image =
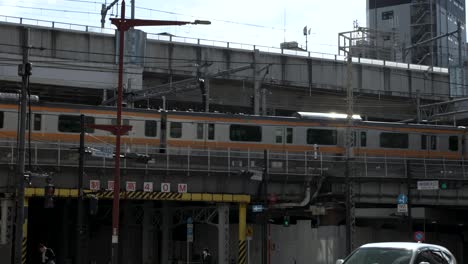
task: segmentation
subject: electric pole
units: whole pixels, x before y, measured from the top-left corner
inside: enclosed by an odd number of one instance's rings
[[[76,238],[76,253],[75,258],[76,264],[82,264],[83,260],[82,253],[82,243],[84,230],[83,226],[83,213],[84,209],[83,192],[84,163],[85,153],[85,117],[82,113],[80,116],[80,134],[79,157],[79,164],[78,187],[78,197],[77,204],[78,210],[77,215]]]
[[[354,106],[353,97],[353,90],[352,83],[353,85],[352,68],[352,53],[351,51],[352,47],[352,43],[350,39],[350,43],[349,50],[347,56],[347,115],[346,138],[346,151],[345,180],[345,184],[346,192],[345,190],[346,202],[346,250],[347,254],[350,254],[352,250],[353,232],[353,224],[354,226],[353,213],[354,209],[352,203],[352,182],[351,177],[352,165],[350,160],[352,156],[353,138],[353,104]]]
[[[31,64],[29,61],[29,40],[30,28],[24,28],[23,33],[23,61],[19,68],[18,72],[22,79],[20,107],[19,128],[17,159],[17,172],[16,183],[17,187],[16,204],[17,205],[16,212],[15,240],[14,247],[15,264],[20,264],[25,263],[26,254],[23,254],[23,247],[25,248],[26,244],[26,240],[23,235],[27,227],[23,226],[25,213],[24,201],[25,197],[24,191],[25,185],[24,179],[25,171],[25,138],[26,122],[27,96],[27,91],[29,87],[29,77],[31,74]]]

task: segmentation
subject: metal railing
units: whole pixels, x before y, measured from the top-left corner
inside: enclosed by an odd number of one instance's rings
[[[170,147],[165,149],[147,145],[122,145],[122,153],[130,152],[144,154],[152,159],[147,163],[131,159],[123,159],[121,166],[125,169],[148,170],[181,171],[189,174],[195,172],[230,173],[240,173],[244,171],[261,174],[265,164],[263,151],[255,150],[221,149],[181,148]],[[353,177],[366,178],[406,178],[410,172],[412,179],[466,179],[466,165],[464,160],[412,158],[356,156],[352,160],[355,171]],[[302,152],[268,151],[266,163],[271,175],[320,176],[325,175],[331,177],[344,177],[345,158],[341,155],[331,155],[312,151]],[[78,144],[59,142],[32,142],[30,151],[31,165],[39,166],[78,167]],[[0,164],[15,165],[16,141],[0,141]],[[114,163],[113,159],[92,156],[87,154],[85,167],[114,168]],[[93,147],[99,148],[98,144]],[[29,160],[29,154],[26,160]]]

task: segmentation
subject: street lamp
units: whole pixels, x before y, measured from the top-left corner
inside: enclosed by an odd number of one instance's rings
[[[116,26],[119,32],[119,64],[118,79],[117,102],[117,125],[93,125],[96,128],[109,131],[116,135],[115,163],[114,186],[113,204],[112,225],[112,263],[118,264],[118,250],[119,228],[119,209],[120,187],[120,154],[121,136],[130,130],[131,130],[131,127],[126,125],[122,126],[122,105],[123,83],[123,69],[124,43],[125,31],[131,28],[139,26],[158,26],[181,25],[193,24],[208,25],[212,23],[210,21],[202,20],[196,20],[192,22],[184,21],[144,20],[146,19],[125,19],[125,0],[122,0],[121,7],[121,18],[111,18],[111,23]]]

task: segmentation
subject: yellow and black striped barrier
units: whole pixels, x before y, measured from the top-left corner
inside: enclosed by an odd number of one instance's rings
[[[239,255],[238,264],[246,264],[247,256],[247,241],[245,240],[239,240]]]
[[[210,202],[218,202],[241,203],[250,203],[250,195],[236,194],[223,194],[201,193],[183,193],[161,192],[143,192],[141,191],[129,192],[120,192],[120,198],[124,200],[162,200],[179,201]],[[63,198],[78,198],[78,189],[55,189],[55,196]],[[94,195],[101,199],[112,199],[114,192],[112,191],[98,191],[84,190],[85,196]],[[44,188],[26,188],[25,193],[25,197],[44,197]]]
[[[27,260],[27,244],[28,234],[27,230],[28,224],[28,213],[27,213],[29,205],[29,201],[28,198],[25,198],[24,201],[24,206],[25,216],[22,228],[23,236],[22,244],[21,261],[22,264],[26,264]]]

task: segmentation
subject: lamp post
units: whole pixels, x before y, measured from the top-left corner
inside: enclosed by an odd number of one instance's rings
[[[199,24],[207,25],[212,23],[210,21],[196,20],[192,22],[182,21],[147,20],[143,19],[125,19],[125,0],[122,0],[121,7],[121,18],[111,18],[111,23],[116,26],[119,33],[119,62],[117,100],[117,125],[95,125],[96,128],[109,131],[116,135],[114,186],[113,204],[112,225],[112,250],[111,254],[113,264],[118,264],[119,223],[119,209],[120,187],[120,148],[121,136],[132,129],[130,126],[122,126],[122,103],[123,83],[124,41],[125,31],[131,28],[139,26],[163,26],[176,25]]]

